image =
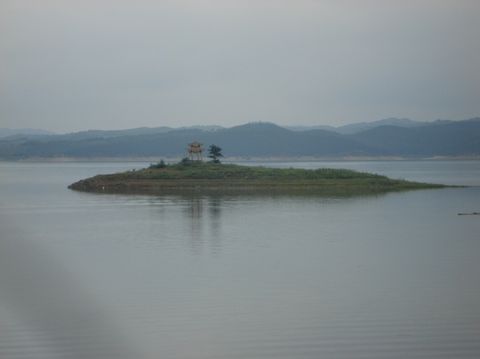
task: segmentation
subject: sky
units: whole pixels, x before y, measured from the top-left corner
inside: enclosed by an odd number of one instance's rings
[[[60,132],[90,129],[115,129],[148,126],[182,126],[216,124],[228,127],[252,121],[268,121],[283,125],[336,125],[394,117],[422,120],[448,119],[457,120],[480,116],[480,1],[476,0],[324,0],[150,0],[0,0],[0,127],[19,128],[39,128]]]

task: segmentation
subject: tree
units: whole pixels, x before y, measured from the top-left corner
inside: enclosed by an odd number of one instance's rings
[[[155,164],[151,164],[149,168],[163,168],[167,167],[167,166],[163,159],[161,160],[159,160],[161,161]]]
[[[213,163],[220,163],[220,162],[219,158],[224,156],[223,155],[221,152],[223,150],[219,147],[213,144],[209,146],[208,153],[209,153],[208,157],[211,158]]]
[[[184,157],[180,162],[180,164],[186,166],[186,165],[190,165],[192,162],[192,160],[188,157]]]

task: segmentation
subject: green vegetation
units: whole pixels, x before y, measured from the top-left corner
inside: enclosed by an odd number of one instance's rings
[[[167,193],[187,191],[204,192],[253,192],[257,191],[268,192],[292,192],[331,194],[363,194],[414,189],[445,187],[440,185],[413,182],[402,180],[394,180],[384,176],[341,169],[331,169],[325,168],[313,170],[289,168],[285,169],[249,166],[183,160],[179,163],[168,165],[164,163],[163,167],[155,166],[146,169],[106,175],[100,175],[74,183],[69,188],[82,191],[114,193]]]
[[[208,157],[211,158],[213,163],[220,163],[220,157],[223,157],[223,154],[221,153],[222,149],[220,147],[213,144],[209,147],[208,151],[209,153]]]
[[[163,159],[161,160],[157,163],[156,164],[152,164],[148,167],[151,169],[165,168],[167,166]]]

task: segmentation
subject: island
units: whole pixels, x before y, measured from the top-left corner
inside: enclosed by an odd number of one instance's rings
[[[390,178],[381,175],[354,171],[353,170],[324,168],[316,169],[276,168],[197,161],[192,161],[186,158],[180,162],[173,164],[166,164],[162,161],[147,168],[112,174],[99,175],[76,182],[68,187],[73,190],[100,193],[165,194],[194,192],[195,193],[257,193],[266,194],[270,193],[338,195],[353,195],[372,194],[393,191],[439,188],[446,186],[438,184],[422,183]]]

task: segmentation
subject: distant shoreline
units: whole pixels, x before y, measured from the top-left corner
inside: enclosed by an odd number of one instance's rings
[[[312,156],[298,157],[239,157],[233,156],[224,158],[225,163],[246,162],[336,162],[387,161],[468,161],[480,161],[480,156],[444,156],[422,157],[379,156],[355,156],[333,157],[316,157]],[[156,162],[162,159],[168,163],[177,163],[183,156],[171,157],[159,156],[150,157],[32,157],[21,159],[0,159],[0,162],[44,162],[51,163],[74,162]]]

